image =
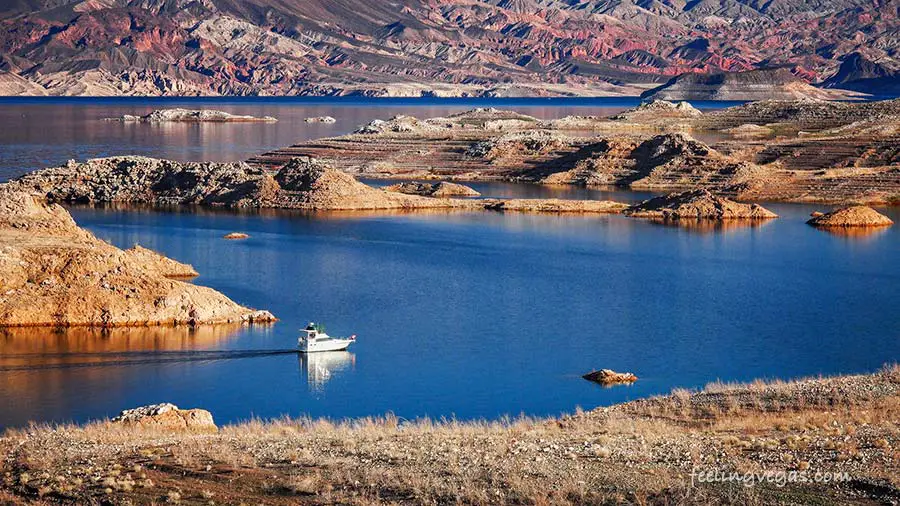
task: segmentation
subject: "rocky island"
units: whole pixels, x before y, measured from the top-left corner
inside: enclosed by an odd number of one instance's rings
[[[624,210],[624,214],[634,217],[667,220],[699,220],[703,219],[724,220],[764,220],[776,218],[779,216],[757,204],[747,204],[735,202],[729,199],[713,195],[709,191],[701,189],[657,197],[630,207]]]
[[[177,280],[197,275],[193,268],[138,246],[124,251],[98,239],[76,225],[67,211],[58,205],[47,203],[44,198],[0,185],[0,327],[45,326],[61,327],[76,326],[98,326],[102,327],[257,322],[273,321],[274,317],[266,311],[258,311],[241,306],[215,290]]]
[[[810,219],[807,223],[816,227],[829,228],[840,227],[838,228],[855,227],[884,227],[893,225],[893,221],[889,218],[867,206],[853,206],[843,208],[824,214],[820,213]]]
[[[246,115],[237,115],[222,111],[214,110],[193,110],[178,108],[166,109],[155,110],[145,115],[139,116],[127,115],[117,118],[108,118],[109,121],[134,122],[156,123],[175,122],[204,123],[202,122],[220,123],[243,122],[277,122],[276,118],[268,116],[262,117],[258,117]]]

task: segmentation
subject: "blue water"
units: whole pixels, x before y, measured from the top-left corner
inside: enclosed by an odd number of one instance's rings
[[[804,225],[811,206],[771,205],[783,217],[760,226],[708,230],[676,228],[619,216],[571,217],[470,213],[309,215],[285,213],[246,214],[72,209],[76,221],[122,248],[138,243],[194,265],[201,274],[196,283],[216,288],[243,304],[271,310],[282,320],[270,327],[207,330],[192,336],[185,331],[143,330],[89,338],[36,330],[7,331],[0,340],[0,422],[17,426],[29,420],[82,420],[113,415],[125,407],[165,401],[210,409],[219,421],[305,415],[338,418],[394,413],[402,417],[496,418],[505,415],[554,415],[670,391],[673,387],[700,387],[709,382],[871,371],[899,358],[900,230],[896,227],[864,237],[836,236]],[[360,336],[351,353],[319,357],[310,365],[295,355],[217,356],[199,350],[285,350],[294,347],[297,330],[309,320],[323,321],[331,334]],[[631,387],[602,388],[579,377],[597,367],[635,372],[641,379]],[[252,235],[247,241],[224,241],[220,236],[235,229]],[[124,351],[120,355],[56,356],[61,353]],[[481,186],[487,194],[510,192],[508,187]],[[27,352],[26,370],[2,370],[21,361]]]
[[[202,275],[195,280],[249,306],[272,310],[282,321],[267,327],[203,327],[197,330],[162,328],[111,331],[24,329],[0,330],[0,427],[25,425],[30,421],[82,421],[115,415],[122,409],[161,401],[210,409],[219,422],[286,415],[340,418],[394,413],[402,417],[496,418],[506,415],[555,415],[722,380],[730,381],[872,371],[900,358],[900,268],[900,226],[858,237],[832,235],[803,224],[814,206],[770,204],[782,218],[754,227],[674,228],[619,216],[562,216],[483,213],[347,214],[249,213],[72,208],[77,222],[122,248],[138,243],[193,265]],[[340,102],[265,100],[200,101],[204,105],[237,113],[279,116],[278,124],[134,125],[101,121],[103,117],[142,113],[161,106],[197,106],[196,101],[106,100],[0,101],[0,179],[70,158],[132,153],[186,160],[237,160],[303,139],[343,133],[371,120],[403,113],[427,118],[470,108],[473,102]],[[350,353],[323,355],[307,360],[285,352],[295,347],[298,330],[309,320],[324,321],[330,334],[360,336]],[[486,196],[641,199],[648,195],[481,182],[473,185]],[[606,98],[597,102],[485,103],[548,118],[574,114],[612,114],[633,104]],[[631,387],[602,388],[579,377],[597,367],[634,372],[641,378]],[[339,118],[335,125],[305,124],[302,118],[327,114]],[[247,241],[224,241],[221,236],[236,230],[252,235]],[[900,209],[881,210],[900,222]]]

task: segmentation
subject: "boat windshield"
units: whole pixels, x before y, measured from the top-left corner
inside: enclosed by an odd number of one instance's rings
[[[318,333],[325,333],[325,326],[320,324],[312,323],[313,322],[309,323],[305,330],[308,331],[314,331]]]

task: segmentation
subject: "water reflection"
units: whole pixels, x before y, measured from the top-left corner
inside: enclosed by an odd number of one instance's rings
[[[882,226],[880,227],[815,227],[816,229],[838,237],[853,239],[873,239],[885,233],[890,228],[886,226]]]
[[[334,375],[355,367],[355,354],[345,351],[336,351],[334,352],[324,352],[304,354],[300,354],[299,360],[302,375],[306,377],[308,389],[313,393],[323,393],[326,383],[332,379]]]
[[[748,228],[760,228],[772,222],[772,220],[748,219],[730,219],[726,220],[704,219],[680,219],[676,220],[656,219],[649,219],[648,221],[655,225],[678,228],[692,233],[703,234],[716,234]]]

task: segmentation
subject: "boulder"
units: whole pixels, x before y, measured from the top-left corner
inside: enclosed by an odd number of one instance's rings
[[[597,371],[593,371],[584,375],[583,378],[592,381],[605,385],[628,383],[629,384],[634,382],[639,378],[631,372],[621,373],[608,369],[602,369]]]
[[[726,198],[716,196],[704,189],[694,190],[653,198],[632,206],[625,210],[624,214],[634,217],[669,220],[690,219],[703,219],[726,220],[732,219],[755,220],[778,218],[776,214],[756,204],[749,204],[739,203]]]
[[[112,424],[169,431],[215,432],[219,431],[209,411],[201,409],[192,409],[184,410],[171,403],[161,403],[163,404],[150,405],[122,411],[119,415],[111,420]]]
[[[883,227],[892,225],[893,221],[886,216],[867,206],[852,206],[843,208],[827,213],[815,216],[806,222],[809,224],[818,227]]]
[[[305,123],[325,123],[329,124],[337,122],[335,118],[330,116],[320,116],[318,117],[311,117],[305,118]]]

